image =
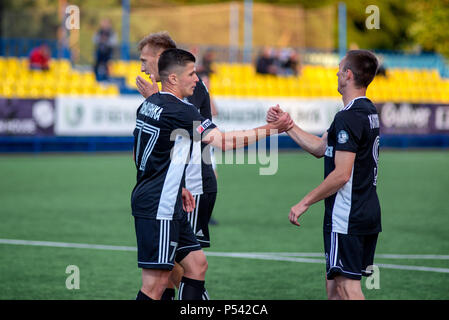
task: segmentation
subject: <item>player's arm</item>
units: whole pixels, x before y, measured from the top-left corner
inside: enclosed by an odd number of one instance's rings
[[[318,158],[323,157],[325,153],[327,145],[327,131],[320,137],[306,132],[299,127],[295,124],[287,133],[299,146],[311,154]]]
[[[202,141],[223,150],[228,150],[241,148],[256,142],[257,141],[265,138],[273,134],[276,134],[284,132],[292,128],[293,122],[288,114],[284,113],[278,120],[256,128],[248,130],[242,130],[227,132],[221,132],[217,127],[207,132],[203,137]]]
[[[299,226],[298,219],[311,205],[328,197],[334,194],[346,184],[351,177],[356,154],[356,153],[345,151],[336,151],[335,156],[335,168],[318,187],[314,189],[308,194],[296,205],[292,207],[289,215],[289,219],[292,224]]]
[[[315,135],[309,133],[303,130],[295,124],[287,133],[300,147],[313,155],[318,158],[323,157],[325,153],[327,145],[327,132],[323,134],[323,136],[319,137]],[[277,120],[280,115],[284,114],[284,111],[277,105],[269,109],[267,113],[267,122],[269,123]]]

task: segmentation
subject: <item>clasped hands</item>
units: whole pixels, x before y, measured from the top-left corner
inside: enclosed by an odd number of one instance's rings
[[[285,132],[293,128],[294,124],[294,122],[289,114],[281,109],[278,104],[274,107],[270,107],[268,111],[267,112],[266,119],[267,123],[271,125],[276,129],[280,132],[279,133]]]

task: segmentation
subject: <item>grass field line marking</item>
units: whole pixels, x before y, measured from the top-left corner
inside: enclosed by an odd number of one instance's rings
[[[81,248],[105,250],[122,251],[137,251],[137,247],[125,246],[99,245],[93,244],[70,243],[43,241],[20,240],[10,239],[0,239],[0,244],[34,245],[35,246],[61,247],[72,248]],[[376,254],[375,258],[402,259],[410,259],[417,260],[421,259],[442,260],[449,260],[449,255],[439,255],[417,254],[413,255],[409,254]],[[264,255],[268,255],[298,257],[323,257],[324,253],[316,253],[312,252],[308,253],[286,252],[254,252],[249,254]],[[213,255],[215,252],[205,252]],[[231,253],[236,254],[236,258],[239,253]],[[245,255],[249,253],[240,253]]]
[[[204,253],[208,256],[225,257],[240,258],[255,259],[277,261],[284,261],[310,263],[323,263],[324,259],[313,259],[305,257],[306,253],[277,253],[273,252],[267,253],[250,253],[228,252],[211,252],[207,251]],[[11,239],[0,239],[0,244],[20,245],[39,246],[51,247],[70,248],[95,249],[101,250],[124,251],[137,251],[137,247],[125,246],[99,245],[93,244],[70,243],[58,242],[21,240]],[[392,264],[376,264],[381,268],[405,270],[423,271],[443,273],[449,273],[449,268],[440,268],[421,266],[398,265]],[[290,254],[303,255],[304,257],[286,256],[281,254]],[[318,256],[318,253],[312,253],[312,256]],[[416,257],[420,255],[412,255]],[[428,257],[432,255],[424,255]]]
[[[375,254],[375,258],[396,259],[402,259],[423,260],[449,260],[449,255],[442,255],[420,254]],[[283,252],[262,252],[259,254],[276,255],[288,256],[311,257],[322,257],[325,255],[322,253],[305,253]]]
[[[324,263],[324,259],[315,259],[303,258],[287,257],[274,254],[242,253],[230,253],[210,252],[206,252],[206,256],[231,257],[239,258],[256,259],[279,261],[301,262],[310,263]],[[421,266],[400,265],[390,264],[384,264],[374,263],[381,268],[390,269],[408,270],[419,271],[435,272],[440,273],[449,273],[449,268],[440,268]]]
[[[449,269],[447,268],[426,267],[424,266],[410,266],[404,265],[384,264],[379,264],[375,264],[381,268],[393,269],[404,270],[423,271],[433,272],[444,273],[449,273]]]
[[[72,248],[95,249],[103,250],[124,251],[137,251],[136,247],[123,246],[101,245],[90,244],[72,243],[55,242],[45,241],[16,240],[14,239],[0,239],[0,244],[24,245],[35,246],[57,247],[68,248]]]

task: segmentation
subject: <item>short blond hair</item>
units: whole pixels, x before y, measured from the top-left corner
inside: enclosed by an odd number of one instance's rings
[[[138,47],[139,51],[143,51],[141,50],[147,45],[149,45],[151,49],[156,50],[162,49],[164,50],[177,48],[175,41],[169,36],[168,32],[164,31],[161,32],[153,33],[146,36],[138,43]]]

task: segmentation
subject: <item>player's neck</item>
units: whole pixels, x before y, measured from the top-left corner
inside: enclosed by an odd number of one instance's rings
[[[181,100],[183,100],[185,97],[181,94],[180,90],[179,90],[174,86],[172,86],[169,84],[162,83],[162,90],[163,92],[167,92],[172,94]]]
[[[366,88],[352,88],[343,93],[342,98],[344,106],[345,106],[349,103],[354,99],[358,97],[361,97],[366,96]]]

